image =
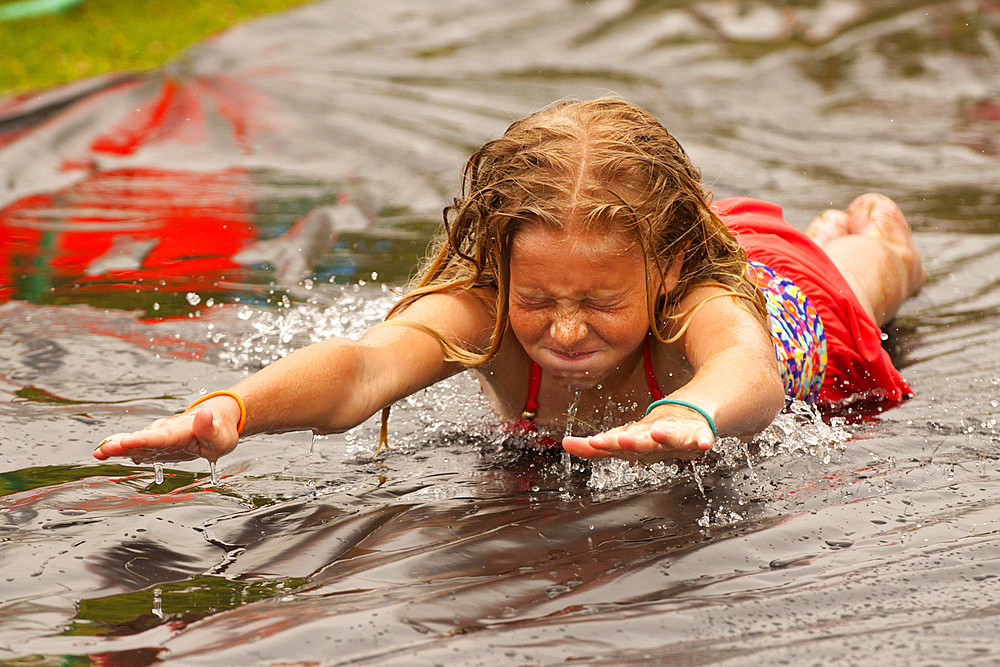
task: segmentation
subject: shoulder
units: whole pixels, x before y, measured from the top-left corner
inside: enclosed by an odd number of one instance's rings
[[[421,295],[392,312],[385,324],[399,324],[403,326],[377,326],[365,335],[367,339],[389,336],[396,337],[404,335],[405,330],[417,331],[429,329],[450,342],[463,347],[481,348],[488,345],[495,325],[495,298],[489,289],[432,292]]]
[[[696,286],[688,290],[678,303],[676,310],[678,315],[675,328],[692,326],[698,323],[718,326],[733,318],[742,323],[743,315],[761,324],[754,312],[753,302],[746,296],[731,289],[720,285],[711,284]]]
[[[682,343],[693,363],[700,357],[722,348],[738,345],[748,345],[770,350],[770,340],[769,333],[750,300],[723,287],[708,285],[693,288],[682,298],[678,306],[679,317],[672,325],[668,334],[678,337],[678,342]]]

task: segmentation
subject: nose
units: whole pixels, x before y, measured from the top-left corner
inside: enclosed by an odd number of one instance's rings
[[[588,331],[583,313],[578,309],[561,309],[554,314],[550,328],[550,336],[561,346],[570,349],[585,338]]]

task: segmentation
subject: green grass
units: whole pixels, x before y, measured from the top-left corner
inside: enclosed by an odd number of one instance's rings
[[[80,5],[63,13],[0,22],[0,96],[58,85],[75,79],[114,71],[156,68],[202,38],[243,20],[305,4],[308,0],[84,0]],[[0,0],[0,7],[9,2]]]

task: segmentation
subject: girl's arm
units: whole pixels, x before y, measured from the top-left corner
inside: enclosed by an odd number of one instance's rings
[[[115,456],[128,456],[137,461],[175,461],[203,457],[213,461],[235,448],[240,436],[301,430],[323,433],[341,432],[356,426],[386,405],[462,370],[459,364],[445,361],[441,344],[430,334],[405,325],[395,324],[373,327],[358,341],[332,338],[295,351],[230,388],[245,401],[247,417],[242,433],[236,433],[241,411],[238,402],[230,396],[217,396],[182,414],[156,421],[140,432],[113,435],[99,445],[93,456],[102,460]],[[472,295],[433,294],[419,298],[398,315],[398,320],[426,325],[449,340],[482,347],[487,344],[494,324],[482,303]]]
[[[734,436],[748,437],[764,429],[784,407],[784,389],[770,337],[759,320],[731,296],[708,299],[692,317],[683,342],[686,353],[695,373],[691,381],[667,397],[687,402],[704,410],[715,422],[719,437]],[[571,453],[586,458],[612,456],[649,462],[671,458],[692,459],[710,448],[715,439],[705,418],[691,409],[677,405],[665,405],[653,409],[650,414],[636,422],[590,437],[568,437],[563,440],[563,447]],[[681,307],[686,308],[716,293],[718,288],[698,288],[683,300]]]

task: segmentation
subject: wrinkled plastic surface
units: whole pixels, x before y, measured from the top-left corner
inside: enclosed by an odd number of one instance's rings
[[[110,76],[0,102],[0,576],[0,660],[14,664],[649,664],[994,664],[998,601],[1000,458],[996,425],[1000,395],[999,183],[1000,13],[991,2],[573,2],[562,0],[499,3],[381,1],[362,3],[321,2],[238,27],[196,46],[160,71]],[[254,437],[221,461],[222,483],[213,487],[201,462],[169,467],[158,484],[152,469],[123,461],[97,465],[89,452],[104,436],[180,410],[200,391],[223,387],[296,348],[331,335],[357,335],[383,314],[410,273],[457,185],[460,165],[478,143],[500,134],[510,121],[561,96],[591,97],[612,91],[650,109],[679,137],[718,196],[746,195],[782,203],[794,225],[871,189],[897,198],[915,228],[931,279],[922,294],[908,302],[885,342],[918,395],[898,408],[829,425],[804,412],[781,421],[751,451],[724,448],[722,459],[695,469],[575,469],[569,475],[559,457],[502,446],[473,380],[462,376],[395,406],[390,450],[374,457],[377,423],[313,442],[307,433]]]

